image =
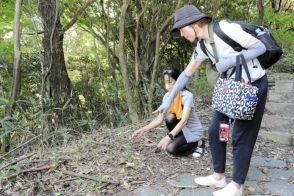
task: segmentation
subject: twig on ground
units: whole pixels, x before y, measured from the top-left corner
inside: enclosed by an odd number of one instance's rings
[[[0,161],[2,159],[9,154],[22,147],[26,145],[32,141],[42,136],[42,134],[38,135],[32,138],[19,146],[8,152],[0,157]]]
[[[60,164],[56,165],[58,164],[50,164],[52,165],[47,165],[42,167],[36,168],[32,168],[23,170],[15,174],[13,174],[5,178],[4,180],[8,180],[12,178],[17,177],[18,175],[26,173],[39,171],[52,169],[57,167]]]
[[[147,182],[145,181],[133,181],[129,183],[132,185],[137,184],[143,184]]]
[[[151,174],[154,175],[154,173],[151,168],[147,165],[147,167]]]
[[[47,160],[36,160],[28,162],[22,163],[23,164],[29,164],[40,163],[53,162],[55,159],[45,159]],[[62,162],[74,160],[71,158],[58,158],[60,159],[56,159],[57,160]]]
[[[106,146],[111,146],[114,144],[103,142],[101,142],[93,140],[91,142],[97,145]],[[102,141],[103,141],[103,140],[102,139]]]
[[[56,181],[51,184],[53,185],[59,183],[70,181],[72,181],[77,179],[79,178],[74,177],[76,178],[68,178],[61,180]]]
[[[22,157],[20,157],[13,161],[9,163],[8,163],[0,168],[0,171],[5,168],[18,162],[25,159],[30,157],[36,154],[36,152],[34,152],[32,153]]]
[[[97,179],[97,177],[86,175],[77,173],[70,171],[65,170],[61,170],[62,173],[68,175],[78,177],[87,179],[101,183],[101,180]],[[118,181],[106,180],[108,181],[103,182],[107,184],[105,184],[99,187],[99,189],[100,189],[107,185],[108,184],[112,184],[119,185],[119,182]]]

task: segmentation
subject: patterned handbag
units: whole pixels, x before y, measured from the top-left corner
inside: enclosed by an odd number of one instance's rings
[[[218,78],[214,88],[213,96],[212,101],[212,107],[216,110],[226,115],[230,118],[235,119],[246,120],[250,120],[253,118],[258,100],[257,93],[258,95],[258,88],[251,85],[251,79],[247,65],[245,59],[243,55],[238,55],[236,61],[237,59],[236,68],[235,79],[231,78]],[[249,80],[249,84],[245,84],[241,82],[242,66],[245,68],[245,71]]]

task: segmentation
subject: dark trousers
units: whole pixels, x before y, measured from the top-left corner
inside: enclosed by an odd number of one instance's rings
[[[231,130],[232,132],[233,160],[233,181],[239,184],[244,184],[249,168],[251,158],[254,146],[259,132],[260,126],[264,112],[267,94],[268,84],[267,77],[266,75],[261,78],[253,83],[251,84],[259,88],[258,98],[258,102],[254,116],[252,120],[235,120],[231,126],[233,126]],[[225,115],[219,112],[215,111],[213,115],[211,124],[209,130],[209,140],[213,162],[214,171],[217,173],[225,173],[226,153],[226,142],[219,142],[219,124],[222,120],[228,122],[229,118]]]
[[[184,154],[188,152],[190,152],[196,148],[198,144],[198,142],[188,143],[187,142],[182,131],[180,133],[176,135],[174,140],[168,145],[166,150],[171,154],[175,155]],[[168,113],[165,119],[166,125],[169,131],[169,132],[173,130],[180,120],[178,120],[174,114]]]

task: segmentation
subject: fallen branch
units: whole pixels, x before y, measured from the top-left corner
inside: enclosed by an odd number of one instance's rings
[[[35,160],[28,162],[22,163],[21,165],[33,164],[38,163],[42,163],[53,162],[57,159],[48,159],[44,160]],[[67,161],[71,161],[74,159],[70,158],[60,158],[56,160],[59,161],[64,162]]]
[[[91,142],[97,145],[106,146],[111,146],[113,145],[109,143],[96,141],[92,140]]]
[[[58,183],[70,181],[78,179],[79,178],[74,177],[76,178],[68,178],[61,180],[56,181],[51,184],[53,185]]]
[[[154,173],[151,168],[147,165],[147,169],[149,170],[152,175],[154,175]]]
[[[0,159],[2,159],[9,154],[22,147],[26,145],[32,141],[42,136],[42,134],[41,134],[37,136],[36,136],[29,140],[19,146],[8,152],[0,157]]]
[[[37,168],[32,168],[23,170],[18,173],[14,174],[11,175],[5,178],[4,180],[8,180],[12,178],[17,177],[18,175],[26,173],[39,171],[52,169],[57,167],[60,164],[56,165],[58,164],[52,164],[50,165],[49,165]]]
[[[101,180],[97,179],[97,177],[86,175],[77,173],[70,171],[65,170],[61,170],[62,173],[68,175],[76,177],[84,178],[87,179],[101,183]],[[108,184],[112,184],[119,185],[119,182],[118,181],[106,180],[108,181],[103,182],[107,184],[104,185],[99,187],[100,189]]]
[[[139,184],[145,184],[147,182],[145,181],[133,181],[129,183],[132,185]]]
[[[0,171],[5,168],[18,162],[25,159],[30,157],[36,154],[36,152],[34,152],[32,153],[22,157],[20,157],[17,159],[9,163],[8,163],[0,168]]]

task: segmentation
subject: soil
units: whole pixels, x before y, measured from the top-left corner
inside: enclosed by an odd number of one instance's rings
[[[172,156],[165,152],[155,153],[156,145],[165,134],[167,129],[163,125],[155,130],[144,135],[140,141],[135,141],[131,140],[131,135],[133,131],[148,123],[152,118],[143,122],[120,128],[114,129],[102,129],[94,131],[90,134],[85,134],[79,139],[51,149],[39,150],[32,156],[6,168],[0,171],[1,178],[0,191],[0,195],[114,195],[131,195],[130,193],[138,187],[147,185],[167,188],[172,195],[179,193],[180,188],[173,187],[168,184],[168,180],[173,179],[182,174],[203,175],[207,175],[212,173],[211,164],[211,159],[209,147],[206,148],[205,156],[198,158],[193,158],[191,154],[186,155],[179,157]],[[263,156],[286,161],[288,167],[293,169],[293,163],[287,161],[289,156],[293,157],[293,150],[291,147],[275,143],[258,138],[254,152],[254,156]],[[196,106],[206,133],[212,111],[208,104],[203,104],[203,100],[197,100]],[[231,173],[232,149],[229,143],[228,148],[227,163],[228,161],[227,174]],[[20,172],[26,169],[32,170],[44,167],[39,171],[29,171],[25,173]],[[1,167],[17,158],[2,162]],[[18,176],[9,176],[18,173]],[[83,175],[78,177],[74,174]]]

